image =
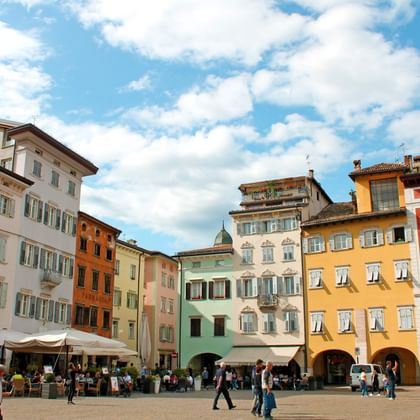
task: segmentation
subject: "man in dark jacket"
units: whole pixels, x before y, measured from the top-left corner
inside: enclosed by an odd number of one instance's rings
[[[225,364],[226,363],[222,362],[219,369],[217,370],[216,375],[216,395],[213,404],[213,410],[218,410],[217,403],[221,393],[223,393],[223,394],[230,410],[236,407],[232,402],[226,385],[226,375]]]
[[[258,359],[253,369],[252,370],[251,379],[253,394],[253,399],[251,413],[254,415],[261,414],[262,400],[262,388],[261,375],[263,363],[262,359]]]

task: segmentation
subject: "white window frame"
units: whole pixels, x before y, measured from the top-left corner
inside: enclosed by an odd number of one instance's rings
[[[410,226],[408,225],[400,224],[402,225],[394,225],[390,227],[387,231],[387,240],[388,244],[393,244],[391,245],[407,243],[412,241],[412,230]],[[403,228],[404,230],[404,241],[395,241],[395,229],[399,229],[397,228]]]
[[[130,292],[128,292],[127,295],[127,308],[130,309],[137,309],[137,304],[138,306],[137,299],[137,294]]]
[[[117,319],[112,319],[112,337],[114,338],[118,338],[119,332],[119,320]]]
[[[242,298],[252,298],[258,296],[258,279],[254,277],[255,278],[244,278],[241,280],[242,292],[241,294]]]
[[[324,312],[321,312],[317,311],[315,312],[311,312],[311,334],[323,334],[324,328]]]
[[[128,324],[128,339],[133,340],[135,339],[135,321],[129,321]]]
[[[384,308],[369,308],[369,328],[371,332],[381,332],[385,331],[384,318]]]
[[[265,263],[270,263],[274,262],[274,247],[272,246],[263,246],[262,249],[262,262]]]
[[[350,249],[352,248],[352,235],[347,232],[338,232],[330,236],[330,238],[329,242],[331,251],[340,251]]]
[[[5,263],[6,261],[7,240],[7,237],[2,235],[0,235],[0,263]]]
[[[113,295],[113,306],[121,306],[122,302],[122,291],[119,289],[114,288]]]
[[[283,287],[283,294],[286,296],[291,296],[300,294],[301,285],[300,284],[300,277],[296,276],[292,276],[286,275],[288,276],[283,276],[282,280],[283,284],[282,289]]]
[[[291,216],[293,217],[280,218],[277,222],[277,226],[279,231],[283,232],[295,230],[297,229],[297,222],[296,217]]]
[[[352,315],[352,311],[350,310],[339,310],[337,311],[338,321],[338,331],[341,333],[351,333],[353,330]]]
[[[70,196],[75,197],[76,193],[76,183],[74,181],[70,180],[68,180],[68,185],[67,192]]]
[[[381,264],[379,263],[368,263],[370,264],[366,264],[366,275],[367,283],[370,284],[375,284],[380,283],[381,279]]]
[[[37,198],[31,195],[29,195],[29,211],[28,218],[33,219],[31,220],[37,221],[38,219],[38,215],[40,207],[42,206],[41,202],[42,201]],[[43,210],[42,207],[41,210]]]
[[[35,177],[41,178],[42,174],[42,163],[35,159],[34,158],[32,170],[32,175],[37,176]]]
[[[7,301],[8,287],[8,283],[4,281],[4,277],[0,277],[0,309],[2,309],[6,307]]]
[[[57,302],[58,306],[58,321],[56,321],[60,324],[65,324],[66,322],[67,308],[67,304],[63,302]]]
[[[411,330],[415,329],[414,324],[414,307],[411,305],[405,305],[403,306],[399,306],[397,307],[398,319],[398,324],[399,330]]]
[[[243,248],[242,251],[241,264],[253,264],[253,249],[251,248]]]
[[[35,253],[36,246],[30,243],[25,242],[25,256],[24,265],[28,267],[33,267],[34,263]]]
[[[13,216],[14,218],[15,200],[3,194],[0,194],[0,215],[1,215],[12,218]]]
[[[137,268],[135,264],[131,264],[130,267],[130,278],[131,280],[135,280],[136,278],[136,274]]]
[[[241,332],[244,334],[252,334],[256,332],[257,332],[257,322],[258,322],[256,313],[254,312],[243,312],[240,314],[241,322]]]
[[[62,272],[61,274],[66,277],[69,277],[70,279],[71,269],[71,263],[72,265],[71,257],[66,256],[62,256]]]
[[[321,269],[313,269],[309,270],[309,288],[314,289],[324,288],[323,287],[323,270]]]
[[[56,188],[59,188],[60,182],[60,175],[57,171],[53,170],[51,172],[51,182],[50,184]]]
[[[293,245],[284,245],[282,250],[283,254],[283,261],[294,261],[295,259],[295,246]]]
[[[213,287],[213,297],[222,299],[225,298],[226,286],[225,280],[214,280]]]
[[[276,322],[276,317],[274,312],[268,312],[266,313],[262,313],[262,332],[266,334],[274,333],[277,331]]]
[[[166,287],[167,285],[167,274],[164,272],[162,272],[161,275],[161,285],[162,287]]]
[[[335,268],[336,280],[336,286],[339,287],[344,287],[349,285],[349,267],[340,266]]]
[[[367,228],[360,232],[359,239],[359,241],[360,247],[364,248],[380,246],[384,244],[384,237],[383,232],[381,229],[377,228]]]
[[[298,312],[296,311],[286,311],[284,312],[285,324],[285,332],[291,333],[297,331],[298,331]]]
[[[62,219],[63,228],[63,232],[67,234],[72,234],[73,232],[73,226],[75,222],[75,216],[67,212],[63,212],[63,216],[62,214],[63,220]]]
[[[174,312],[174,300],[172,299],[168,299],[168,312],[169,314],[173,314]]]
[[[167,301],[166,297],[161,297],[160,308],[160,312],[165,313],[167,312]]]
[[[398,261],[394,261],[395,280],[400,282],[401,281],[407,281],[409,278],[409,261],[407,260],[400,260]]]
[[[193,300],[200,300],[203,298],[202,295],[203,285],[202,287],[203,281],[191,281],[190,292],[190,299]]]
[[[306,244],[305,248],[305,253],[320,253],[325,251],[325,242],[323,236],[319,235],[314,235],[308,237],[304,239],[304,244]]]

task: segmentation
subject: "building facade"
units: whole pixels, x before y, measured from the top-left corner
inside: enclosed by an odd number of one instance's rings
[[[175,369],[177,365],[176,325],[177,301],[177,262],[169,256],[157,251],[149,251],[145,259],[145,272],[143,294],[142,296],[144,301],[143,312],[143,322],[148,322],[148,328],[150,332],[150,340],[151,344],[149,359],[143,360],[147,367],[154,367],[157,365],[161,368]]]
[[[116,240],[121,231],[83,212],[79,211],[78,215],[76,241],[75,274],[74,278],[72,326],[83,331],[92,332],[105,337],[112,338],[111,326],[112,320],[114,281],[114,273],[116,249]]]
[[[80,200],[80,189],[83,177],[95,174],[97,169],[94,165],[43,131],[31,124],[16,126],[2,122],[2,147],[0,151],[0,158],[2,166],[10,168],[12,172],[31,181],[32,185],[25,190],[23,204],[15,215],[15,222],[18,227],[18,244],[8,242],[6,251],[10,282],[8,295],[15,304],[8,305],[7,319],[1,319],[8,328],[27,333],[38,332],[47,329],[62,328],[71,324],[73,288],[73,272],[76,243],[76,223]]]
[[[407,168],[402,164],[380,164],[362,169],[360,161],[355,161],[355,166],[350,175],[355,185],[352,202],[330,204],[316,216],[302,224],[307,318],[307,329],[308,365],[314,375],[322,376],[326,383],[345,384],[351,363],[378,363],[384,365],[387,360],[399,360],[398,376],[403,384],[413,384],[418,382],[419,372],[417,334],[414,312],[415,305],[413,287],[417,282],[409,245],[413,242],[413,231],[407,220],[407,212],[405,207],[404,186],[401,178]]]
[[[253,365],[256,358],[270,359],[286,373],[297,374],[306,369],[304,304],[303,295],[300,223],[321,211],[331,200],[313,176],[313,170],[306,176],[244,184],[239,187],[242,194],[241,208],[230,212],[233,220],[233,274],[236,284],[232,302],[233,349],[223,358],[229,365]]]
[[[223,228],[216,237],[212,247],[179,252],[176,257],[179,262],[179,279],[178,290],[179,298],[178,321],[178,363],[180,367],[191,367],[196,374],[200,372],[206,366],[212,378],[214,373],[215,362],[227,354],[232,348],[233,325],[232,318],[232,289],[234,285],[233,278],[233,249],[231,235]]]

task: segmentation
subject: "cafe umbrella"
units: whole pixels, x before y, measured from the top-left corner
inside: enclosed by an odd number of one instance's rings
[[[143,312],[142,315],[140,331],[140,335],[139,351],[141,359],[143,364],[146,364],[150,356],[151,352],[151,341],[150,332],[147,314]]]
[[[22,333],[17,331],[5,329],[0,329],[0,344],[1,348],[0,357],[0,363],[4,363],[5,359],[5,351],[6,349],[4,343],[7,340],[18,340],[27,337],[27,334]]]

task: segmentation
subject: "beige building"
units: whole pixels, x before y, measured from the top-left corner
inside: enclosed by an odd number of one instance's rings
[[[271,359],[283,373],[291,374],[306,370],[304,305],[303,294],[300,221],[315,215],[332,201],[313,176],[313,170],[306,176],[243,184],[239,188],[242,194],[240,209],[229,212],[233,219],[233,276],[236,281],[236,291],[233,295],[233,349],[223,359],[230,365],[243,366],[255,364],[256,358]]]

